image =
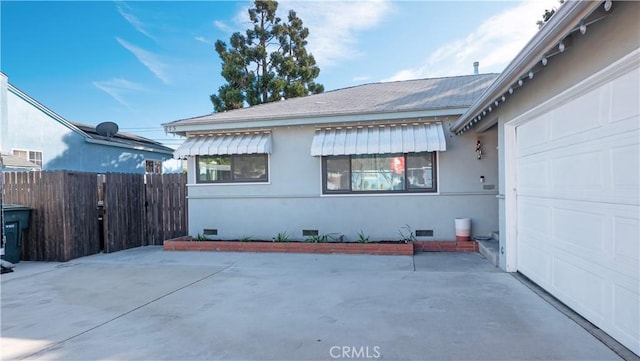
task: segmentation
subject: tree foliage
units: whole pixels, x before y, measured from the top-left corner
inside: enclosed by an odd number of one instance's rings
[[[306,48],[309,32],[294,10],[289,10],[287,22],[276,16],[278,2],[270,0],[255,0],[254,5],[248,12],[252,25],[244,35],[238,32],[234,33],[229,40],[229,45],[219,39],[215,44],[215,49],[222,61],[222,69],[221,74],[227,82],[218,89],[218,93],[210,96],[216,112],[242,108],[246,103],[250,106],[279,100],[283,98],[290,98],[324,92],[324,87],[314,81],[318,76],[320,71],[312,54],[308,53]]]
[[[542,19],[537,21],[535,25],[538,25],[538,29],[541,29],[551,18],[555,13],[557,10],[555,7],[551,9],[545,9],[545,10],[542,16]],[[559,0],[560,5],[564,4],[564,0]]]

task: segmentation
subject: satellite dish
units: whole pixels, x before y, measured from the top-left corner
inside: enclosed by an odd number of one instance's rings
[[[114,136],[118,132],[119,128],[117,124],[113,122],[103,122],[97,125],[96,128],[96,132],[101,135],[110,138]]]

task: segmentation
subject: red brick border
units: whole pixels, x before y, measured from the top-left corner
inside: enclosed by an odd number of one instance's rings
[[[167,251],[205,251],[228,252],[260,252],[299,253],[342,254],[402,255],[410,255],[421,252],[478,252],[478,244],[474,241],[465,241],[461,242],[451,241],[415,241],[411,243],[317,243],[295,242],[267,242],[251,241],[247,242],[231,241],[193,241],[189,235],[164,241],[163,248]]]
[[[413,244],[415,253],[422,252],[478,252],[478,243],[475,241],[414,241]]]

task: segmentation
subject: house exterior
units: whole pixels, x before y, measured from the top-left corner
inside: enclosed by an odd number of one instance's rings
[[[500,250],[500,265],[506,271],[522,273],[631,350],[640,356],[640,130],[640,2],[582,1],[565,3],[492,84],[452,126],[451,131],[463,138],[482,133],[487,128],[498,126]]]
[[[272,239],[277,233],[285,233],[293,239],[302,239],[311,232],[339,237],[346,241],[357,241],[360,233],[372,240],[399,240],[410,232],[421,240],[455,240],[454,220],[458,217],[472,218],[472,235],[486,235],[498,229],[497,176],[497,128],[479,134],[452,137],[447,130],[495,78],[496,74],[466,76],[370,84],[167,123],[163,125],[166,131],[188,137],[174,156],[188,159],[188,188],[189,230],[191,234],[206,234],[218,239]],[[478,141],[484,154],[478,159]]]
[[[24,171],[36,169],[49,170],[61,169],[94,172],[125,172],[129,173],[162,172],[162,161],[172,157],[173,149],[146,138],[120,132],[108,137],[99,134],[94,126],[71,122],[57,114],[9,83],[5,74],[0,73],[0,148],[3,159],[3,171]]]

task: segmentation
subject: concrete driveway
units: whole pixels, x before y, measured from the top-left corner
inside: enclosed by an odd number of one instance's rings
[[[616,354],[513,277],[496,269],[478,254],[425,253],[414,256],[386,256],[165,252],[159,247],[145,247],[111,254],[90,256],[62,264],[21,262],[14,273],[2,274],[1,341],[2,359],[77,360],[350,360],[619,360]]]

